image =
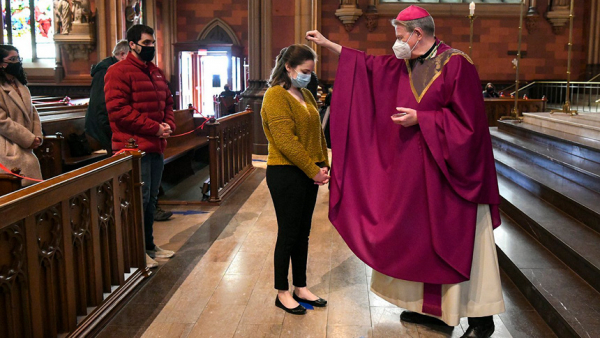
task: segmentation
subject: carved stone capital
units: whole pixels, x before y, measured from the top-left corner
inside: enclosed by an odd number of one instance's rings
[[[364,13],[361,9],[356,7],[356,5],[349,5],[343,4],[336,10],[335,14],[344,25],[347,32],[350,32],[353,28],[355,23],[358,19]]]
[[[56,44],[64,49],[67,54],[70,61],[73,61],[79,59],[87,60],[89,58],[89,54],[95,49],[95,23],[72,23],[72,30],[70,34],[54,34],[54,40]]]
[[[551,23],[554,34],[559,35],[563,33],[565,29],[565,27],[569,20],[569,8],[560,8],[553,10],[546,13],[546,19]]]
[[[369,32],[373,32],[377,27],[378,25],[379,15],[376,6],[370,5],[367,9],[365,13],[366,23],[367,29],[368,27]]]

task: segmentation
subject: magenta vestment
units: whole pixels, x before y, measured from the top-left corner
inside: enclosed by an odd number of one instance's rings
[[[441,43],[434,57],[421,61],[398,60],[393,56],[373,56],[348,48],[343,48],[339,62],[331,106],[330,125],[333,156],[329,218],[352,251],[363,261],[375,270],[394,278],[425,283],[425,302],[423,311],[435,314],[439,311],[427,311],[429,286],[441,291],[441,284],[453,284],[469,280],[473,253],[477,204],[490,204],[494,228],[500,224],[498,205],[500,201],[491,142],[478,74],[470,59],[461,52]],[[396,106],[417,110],[419,125],[405,128],[393,123],[390,116],[396,113]]]

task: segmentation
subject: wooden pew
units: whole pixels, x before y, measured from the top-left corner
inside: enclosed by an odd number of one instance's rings
[[[31,337],[91,337],[96,335],[129,298],[144,279],[150,275],[145,260],[140,161],[142,153],[136,151],[122,154],[0,197],[0,265],[3,299],[0,305],[0,337],[12,338]]]
[[[53,115],[47,116],[39,116],[42,123],[42,128],[45,134],[43,144],[34,151],[40,162],[43,178],[46,179],[56,176],[68,171],[96,162],[109,156],[106,152],[102,153],[98,153],[102,148],[100,144],[94,139],[86,135],[92,154],[81,156],[72,156],[67,138],[73,133],[80,135],[85,132],[85,111],[79,111],[66,114]]]
[[[0,196],[2,196],[11,193],[20,189],[22,185],[21,179],[13,175],[4,172],[0,172]]]
[[[37,107],[36,105],[36,108],[39,114],[56,112],[69,111],[87,111],[87,105],[60,105],[62,106],[57,106]]]
[[[503,116],[510,116],[514,106],[514,98],[484,98],[486,114],[488,118],[488,126],[497,126],[497,121]],[[518,99],[518,108],[519,112],[544,112],[546,109],[546,100],[538,99]]]
[[[253,110],[247,106],[245,111],[233,114],[208,122],[207,125],[209,136],[210,165],[209,192],[209,202],[219,203],[254,170],[252,163],[252,159],[253,139],[252,135],[253,121]]]
[[[183,110],[176,110],[174,113],[176,128],[175,132],[171,137],[167,139],[167,146],[164,153],[164,160],[165,164],[169,163],[195,150],[208,145],[208,135],[206,128],[202,129],[196,129],[205,122],[205,118],[194,117],[194,109],[185,109]],[[193,133],[182,136],[177,136],[183,134],[195,130]]]

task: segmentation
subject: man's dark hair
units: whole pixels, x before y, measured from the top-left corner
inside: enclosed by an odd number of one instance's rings
[[[230,89],[229,85],[227,83],[226,85],[225,83],[224,88],[225,91],[229,91]]]
[[[126,35],[127,42],[131,42],[132,41],[137,44],[141,39],[142,34],[147,33],[145,34],[154,35],[154,29],[148,26],[140,24],[136,25],[134,25],[127,30]]]

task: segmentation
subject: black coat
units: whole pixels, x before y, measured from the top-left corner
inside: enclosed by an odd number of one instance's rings
[[[85,128],[86,133],[98,141],[104,149],[111,153],[111,145],[112,132],[109,122],[105,99],[104,86],[104,78],[109,67],[119,61],[113,55],[92,66],[91,71],[92,80],[89,105],[86,115]]]

